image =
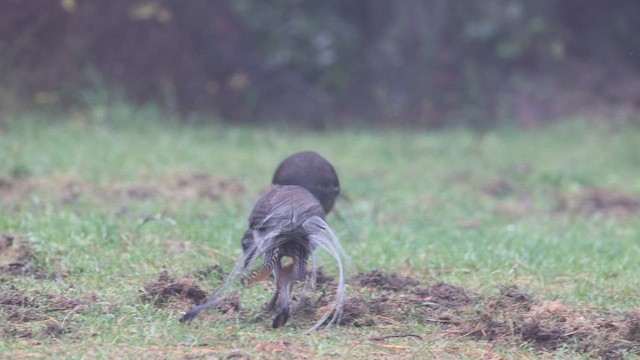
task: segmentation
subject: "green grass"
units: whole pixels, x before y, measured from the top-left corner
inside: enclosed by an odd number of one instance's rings
[[[337,213],[328,217],[351,260],[351,273],[379,268],[412,276],[428,283],[447,282],[481,294],[494,294],[500,284],[513,284],[541,299],[561,299],[566,305],[624,312],[640,307],[640,218],[637,213],[619,215],[604,209],[593,214],[555,210],[561,195],[572,201],[591,188],[605,188],[640,199],[640,128],[627,125],[570,121],[527,132],[505,129],[480,134],[460,129],[439,132],[350,130],[325,133],[305,133],[243,127],[187,125],[154,121],[154,113],[121,111],[114,122],[101,122],[96,114],[75,114],[51,120],[39,115],[17,117],[0,130],[0,178],[14,185],[0,187],[0,233],[16,234],[34,245],[38,265],[50,272],[65,272],[64,281],[26,276],[2,277],[0,287],[64,294],[69,297],[94,296],[96,300],[83,312],[67,314],[65,319],[51,317],[70,326],[71,332],[53,338],[37,332],[48,320],[18,325],[37,334],[28,338],[0,337],[0,356],[17,357],[41,356],[182,358],[185,354],[215,356],[256,354],[261,357],[339,354],[364,357],[397,355],[401,357],[455,354],[472,358],[495,353],[507,356],[542,356],[535,349],[502,347],[472,340],[439,338],[437,326],[415,320],[400,327],[388,324],[359,328],[340,327],[304,336],[294,317],[285,329],[272,330],[260,325],[223,320],[179,325],[177,311],[157,308],[140,300],[141,289],[164,268],[178,277],[220,262],[227,270],[241,254],[239,242],[252,204],[269,183],[278,162],[295,151],[313,149],[325,155],[337,168],[346,200],[338,201]],[[233,179],[244,187],[244,192],[228,193],[223,189],[216,200],[184,194],[167,184],[196,173],[210,174],[213,179]],[[422,334],[428,341],[401,339],[377,347],[366,340],[389,332]],[[495,197],[482,190],[503,179],[511,185],[506,193]],[[258,290],[246,295],[247,307],[259,307],[266,297]],[[158,191],[154,196],[126,196],[128,190],[142,186]],[[69,182],[81,184],[79,195],[63,200]],[[141,225],[141,219],[157,214],[160,220]],[[201,285],[211,291],[215,284],[204,280]]]

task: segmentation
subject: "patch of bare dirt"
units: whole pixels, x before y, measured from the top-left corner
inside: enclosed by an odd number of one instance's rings
[[[496,203],[493,210],[499,215],[512,218],[520,218],[532,212],[533,206],[531,195],[520,185],[516,182],[506,177],[500,177],[481,186],[480,189],[483,193],[494,199]],[[529,170],[523,170],[527,165],[513,164],[509,169],[509,173],[521,173]],[[463,222],[459,227],[466,228],[472,228],[476,226],[472,221],[469,227]]]
[[[63,295],[41,291],[29,292],[22,291],[14,286],[0,288],[0,318],[4,319],[0,330],[5,336],[17,338],[30,338],[40,334],[51,336],[58,336],[72,331],[72,324],[67,320],[69,314],[73,312],[78,313],[85,311],[97,299],[93,295],[77,298],[71,298]]]
[[[235,197],[243,194],[245,190],[243,184],[236,179],[228,178],[224,178],[214,179],[211,175],[204,173],[195,173],[184,176],[181,176],[176,182],[176,188],[184,191],[191,192],[198,197],[203,197],[215,201],[220,199],[225,194]]]
[[[403,299],[397,299],[387,296],[368,298],[357,295],[348,298],[344,305],[343,314],[339,322],[341,325],[358,327],[367,326],[372,326],[386,323],[397,324],[404,320],[405,316],[410,309],[411,304]]]
[[[23,236],[5,233],[0,236],[0,280],[7,277],[16,276],[32,276],[37,279],[55,279],[60,280],[65,276],[65,272],[54,273],[48,272],[42,267],[38,265],[37,253],[29,241]]]
[[[151,303],[155,306],[161,308],[168,308],[172,311],[179,313],[186,311],[195,305],[203,303],[207,298],[208,293],[194,282],[194,277],[190,275],[185,276],[181,278],[174,278],[165,269],[159,274],[157,279],[144,285],[144,289],[140,297],[143,302]],[[220,312],[231,315],[235,314],[240,309],[239,296],[235,295],[228,298],[216,307]],[[195,273],[197,277],[208,278],[212,275],[216,277],[220,276],[224,277],[225,271],[218,265],[213,265]]]
[[[352,278],[350,296],[345,304],[341,325],[346,326],[373,326],[379,324],[391,324],[401,327],[404,322],[410,320],[433,324],[441,328],[447,336],[470,338],[497,343],[507,346],[520,346],[527,342],[542,352],[550,352],[565,346],[588,356],[616,359],[640,352],[640,311],[623,314],[601,312],[591,309],[570,308],[560,301],[538,300],[514,286],[501,286],[497,295],[486,296],[470,293],[463,288],[451,284],[441,283],[425,286],[410,277],[400,282],[397,275],[378,270],[367,273],[358,274]],[[362,289],[367,289],[367,296],[363,295]]]
[[[0,236],[0,253],[4,253],[8,251],[13,246],[15,238],[15,235],[7,233],[5,233]]]
[[[568,213],[586,216],[600,215],[609,217],[622,218],[633,216],[640,214],[640,196],[628,193],[615,189],[596,187],[588,187],[575,192],[567,193],[556,190],[551,190],[546,193],[553,205],[553,211],[561,213]],[[498,214],[509,217],[522,217],[534,211],[534,205],[530,194],[509,178],[500,177],[481,186],[480,190],[485,194],[496,200],[495,210]],[[475,220],[471,219],[462,222],[459,227],[466,228],[472,228],[477,226]]]
[[[629,340],[628,334],[633,333],[634,318],[628,314],[613,314],[601,313],[594,310],[570,308],[558,300],[533,300],[531,296],[518,291],[516,287],[502,288],[500,295],[476,298],[469,306],[447,311],[439,309],[430,309],[429,319],[447,331],[450,336],[459,337],[466,337],[509,345],[519,346],[523,343],[529,343],[542,352],[554,351],[563,346],[570,348],[579,353],[606,358],[621,358],[627,353],[640,351],[640,339]]]
[[[151,303],[158,307],[162,307],[169,303],[170,300],[182,302],[188,307],[202,303],[207,298],[207,293],[197,285],[195,285],[192,278],[186,277],[178,279],[174,278],[165,269],[159,274],[157,279],[144,285],[144,291],[141,297],[142,301]]]
[[[55,337],[58,336],[62,335],[70,331],[66,328],[62,327],[60,324],[56,323],[50,323],[44,328],[43,333],[46,335]]]
[[[602,312],[587,308],[572,308],[557,300],[540,300],[514,286],[500,286],[496,295],[484,296],[470,292],[461,287],[444,283],[426,285],[415,279],[378,269],[373,271],[357,274],[348,279],[349,291],[339,324],[348,327],[371,327],[381,325],[404,329],[406,322],[428,324],[438,327],[441,335],[455,339],[464,338],[481,340],[504,347],[530,345],[542,353],[550,353],[562,347],[587,356],[611,359],[621,359],[630,354],[640,354],[640,311],[621,314]],[[316,290],[309,290],[302,298],[296,288],[293,298],[294,309],[288,326],[297,326],[304,328],[318,321],[329,308],[335,289],[335,279],[318,269]],[[187,302],[180,310],[184,310],[204,299],[206,295],[200,288],[194,286],[190,278],[174,279],[163,271],[157,280],[146,285],[144,298],[153,301],[177,298]],[[261,315],[240,310],[238,299],[229,300],[234,305],[224,304],[219,306],[218,311],[228,314],[233,313],[248,323],[271,322],[272,315],[267,305]],[[210,266],[200,273],[205,277],[223,275],[224,271],[218,266]],[[407,334],[418,339],[428,338],[429,334]],[[385,341],[395,336],[373,338],[377,341]]]
[[[351,278],[348,282],[362,287],[369,287],[383,290],[398,291],[402,291],[419,283],[418,281],[409,277],[404,277],[392,272],[391,273],[387,273],[379,269],[377,269],[370,272],[357,274]]]
[[[353,278],[362,279],[377,279],[372,283],[380,285],[374,288],[366,284],[370,282],[365,280],[364,284],[353,283],[353,293],[344,304],[343,314],[340,324],[348,326],[360,327],[386,323],[396,325],[400,324],[411,317],[417,317],[431,309],[436,309],[440,318],[447,319],[441,321],[448,321],[447,313],[448,309],[470,305],[472,301],[462,288],[447,284],[441,283],[429,286],[416,286],[420,282],[409,277],[402,278],[393,273],[387,274],[380,270],[376,270],[372,272],[358,274]],[[396,285],[390,289],[385,279],[393,279],[392,283]],[[364,296],[363,289],[375,290],[368,296]],[[398,285],[398,278],[402,279],[402,285]]]
[[[160,177],[144,179],[139,183],[128,183],[116,181],[103,185],[94,184],[86,182],[73,175],[59,174],[14,178],[0,177],[0,205],[10,210],[15,210],[28,203],[34,195],[40,195],[43,199],[65,205],[80,201],[99,204],[113,204],[121,207],[128,202],[152,200],[165,201],[172,204],[198,200],[218,201],[224,198],[231,198],[241,196],[245,191],[244,185],[237,179],[222,177],[217,177],[210,174],[196,172],[192,173],[168,174]]]
[[[484,193],[490,196],[497,198],[503,198],[508,196],[514,193],[516,189],[515,185],[508,179],[501,177],[490,182],[482,186],[481,189]]]
[[[108,187],[103,188],[102,192],[121,199],[121,201],[134,200],[146,200],[150,199],[166,201],[172,203],[181,203],[191,201],[201,200],[218,201],[226,197],[237,197],[242,195],[245,191],[243,184],[237,179],[216,177],[206,173],[187,173],[189,174],[168,175],[153,179],[149,179],[142,185],[127,185],[115,183]]]
[[[556,211],[564,211],[591,216],[597,214],[616,217],[624,217],[636,215],[640,212],[640,196],[631,195],[613,189],[597,188],[588,188],[571,195],[561,195],[556,198]]]
[[[463,288],[444,283],[440,283],[425,287],[419,287],[413,290],[413,293],[417,296],[418,302],[428,307],[444,308],[450,308],[462,306],[470,304],[472,301],[468,294]]]

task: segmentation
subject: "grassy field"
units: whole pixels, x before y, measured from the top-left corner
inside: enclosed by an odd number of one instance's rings
[[[633,357],[640,349],[640,127],[572,121],[528,131],[505,129],[480,133],[463,130],[427,132],[352,130],[318,133],[222,126],[181,125],[153,121],[154,112],[121,111],[112,122],[99,121],[100,114],[75,114],[50,120],[39,114],[11,119],[0,132],[0,358],[68,357],[73,358],[306,358],[327,357],[378,358],[508,358]],[[328,219],[351,258],[349,295],[343,325],[305,336],[301,333],[313,323],[316,309],[301,307],[283,329],[271,330],[271,315],[261,316],[271,290],[267,284],[245,291],[240,308],[231,306],[211,311],[189,324],[177,323],[183,312],[217,286],[221,272],[229,271],[241,254],[240,241],[251,206],[269,184],[276,165],[291,152],[313,148],[335,163],[345,196]],[[331,290],[331,283],[319,284],[312,300]],[[331,278],[336,269],[326,260],[323,270]],[[173,288],[185,290],[172,295]]]

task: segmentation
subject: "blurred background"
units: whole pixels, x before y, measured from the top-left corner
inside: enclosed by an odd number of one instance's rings
[[[0,117],[33,109],[74,110],[125,102],[137,106],[153,106],[184,121],[223,121],[235,124],[282,124],[314,129],[365,125],[434,128],[462,125],[483,129],[503,124],[530,127],[571,117],[638,122],[640,107],[640,2],[636,0],[599,1],[567,0],[493,0],[471,1],[424,0],[336,0],[314,1],[288,0],[116,0],[1,0],[0,5]]]

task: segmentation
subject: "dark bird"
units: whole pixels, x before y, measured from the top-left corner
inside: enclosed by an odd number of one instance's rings
[[[273,177],[272,184],[277,185],[297,185],[303,187],[314,195],[320,202],[327,215],[331,210],[340,191],[340,186],[337,174],[332,164],[319,154],[313,151],[303,151],[294,154],[283,160],[277,168]]]
[[[337,174],[332,164],[322,156],[316,152],[312,151],[302,151],[294,154],[286,158],[279,164],[273,176],[272,185],[295,185],[303,187],[312,194],[321,204],[326,215],[330,212],[340,191],[340,187]],[[241,241],[243,250],[246,253],[253,243],[252,231],[249,228],[245,233]]]
[[[341,314],[346,288],[343,271],[343,261],[346,257],[338,240],[332,230],[324,220],[327,211],[331,209],[339,190],[339,186],[335,170],[326,160],[316,153],[306,152],[293,155],[281,163],[274,176],[274,183],[288,180],[297,181],[302,185],[274,185],[256,203],[248,219],[248,228],[242,239],[243,256],[225,281],[208,302],[195,307],[186,313],[180,321],[192,320],[200,312],[215,306],[239,290],[223,295],[233,282],[240,281],[245,288],[257,284],[273,275],[276,290],[269,305],[279,312],[271,325],[275,328],[283,326],[287,321],[291,312],[291,294],[294,283],[298,281],[304,281],[306,289],[314,284],[315,278],[314,253],[319,248],[329,253],[337,262],[339,273],[335,300],[330,308],[310,330],[316,329],[330,318],[329,324],[335,322]],[[330,175],[299,160],[306,158],[317,162],[324,169],[330,169]],[[305,169],[320,175],[316,178],[307,176],[307,172],[297,174],[292,169]],[[264,256],[264,264],[256,270],[251,271],[257,259]],[[290,262],[283,266],[283,258],[289,258]],[[315,193],[305,187],[310,187]]]

